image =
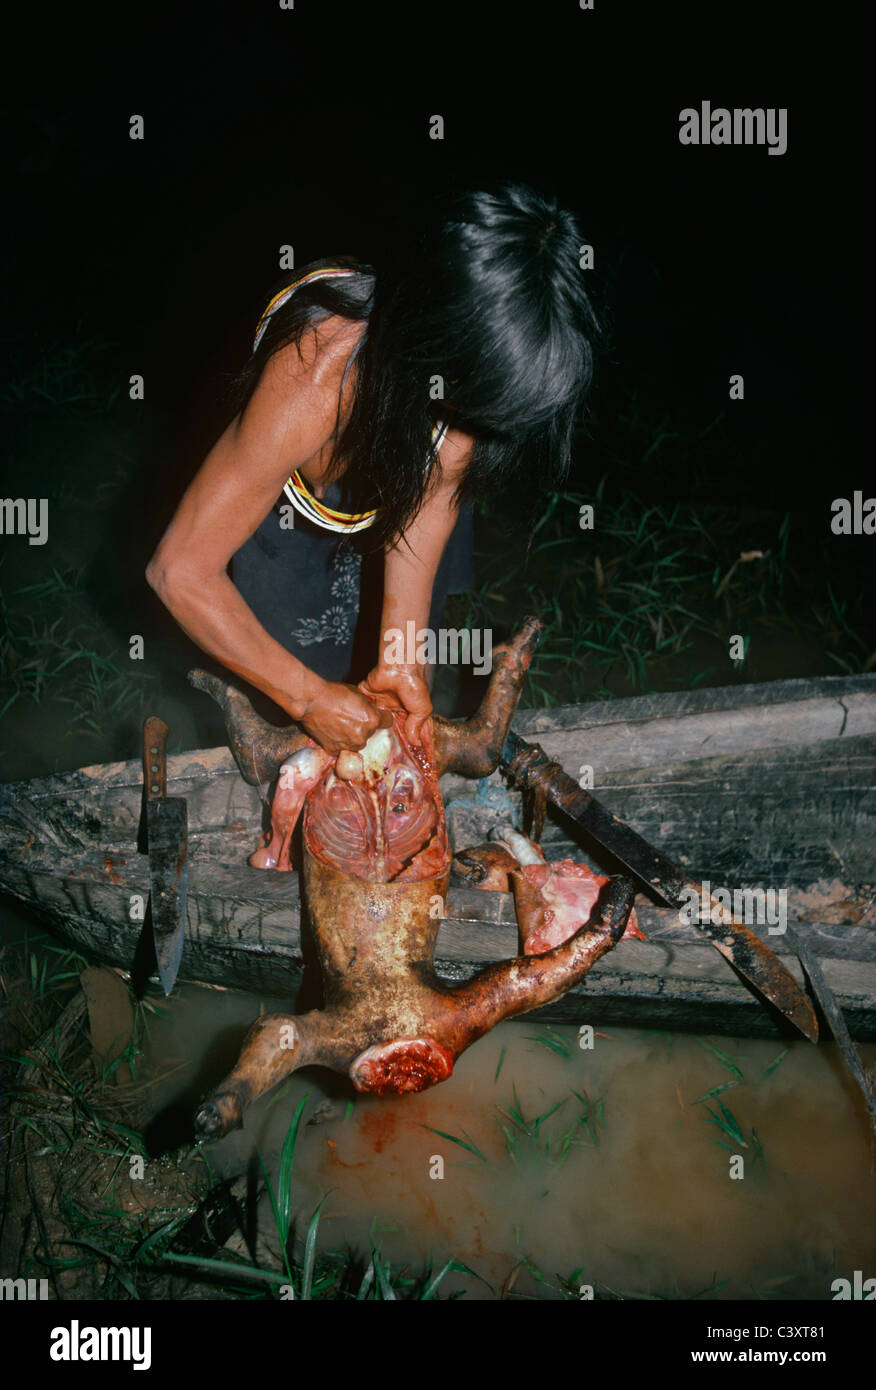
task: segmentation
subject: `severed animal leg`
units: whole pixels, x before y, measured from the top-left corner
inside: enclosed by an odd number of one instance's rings
[[[437,773],[439,777],[446,772],[454,772],[465,776],[481,778],[490,775],[497,767],[512,719],[517,706],[527,670],[543,630],[543,624],[533,616],[524,620],[520,631],[493,652],[494,666],[484,698],[477,713],[466,722],[453,722],[433,715],[433,728]]]
[[[243,1109],[256,1098],[299,1067],[324,1061],[321,1045],[324,1017],[319,1010],[299,1017],[279,1014],[270,1014],[257,1019],[248,1031],[238,1060],[233,1070],[205,1100],[196,1114],[194,1123],[196,1134],[201,1138],[217,1138],[243,1125]]]
[[[509,874],[520,867],[518,862],[505,845],[494,841],[458,852],[453,859],[453,873],[469,887],[489,891],[510,891]]]
[[[288,855],[291,838],[308,792],[317,784],[325,769],[332,761],[330,755],[320,748],[308,747],[299,750],[281,766],[271,809],[271,827],[260,847],[249,857],[251,867],[289,871],[293,869]]]
[[[591,967],[621,939],[633,905],[635,887],[632,879],[622,876],[611,879],[601,899],[597,919],[593,924],[582,926],[571,939],[543,954],[521,957],[485,968],[468,983],[454,990],[452,1007],[460,1014],[461,1034],[455,1040],[457,1054],[503,1019],[522,1014],[558,998],[585,976]]]
[[[189,684],[208,694],[218,703],[224,714],[229,746],[244,779],[251,785],[259,785],[273,781],[283,763],[301,748],[315,746],[307,734],[295,722],[286,727],[274,726],[257,714],[247,696],[236,687],[198,668],[188,673]]]

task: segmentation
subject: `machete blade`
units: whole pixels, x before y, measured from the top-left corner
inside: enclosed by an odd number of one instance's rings
[[[144,722],[143,736],[144,780],[149,861],[151,915],[156,959],[159,975],[165,994],[170,995],[180,966],[185,934],[188,876],[187,849],[187,809],[185,799],[166,797],[166,753],[167,727],[159,718],[151,717]]]
[[[550,802],[561,809],[671,906],[681,908],[690,905],[692,893],[699,905],[702,890],[673,860],[650,845],[619,818],[608,811],[546,755],[539,745],[531,745],[514,733],[508,733],[500,764],[520,786],[538,785]],[[786,966],[745,924],[736,920],[712,897],[705,912],[690,922],[737,970],[812,1042],[818,1041],[818,1022],[809,1000]]]
[[[166,995],[171,992],[181,961],[185,926],[188,878],[187,847],[187,810],[185,801],[180,798],[166,798],[148,803],[147,822],[149,842],[151,909],[154,942],[159,975]]]

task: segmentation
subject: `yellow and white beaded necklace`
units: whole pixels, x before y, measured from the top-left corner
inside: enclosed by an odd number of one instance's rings
[[[329,507],[311,494],[299,472],[295,469],[284,486],[284,491],[293,507],[302,515],[318,527],[335,532],[350,534],[363,530],[372,525],[377,513],[377,509],[359,513],[345,513]],[[294,291],[303,284],[325,277],[355,275],[355,270],[339,268],[325,268],[310,272],[277,294],[268,304],[259,321],[253,346],[253,353],[257,350],[272,314],[285,304]],[[432,445],[434,450],[439,449],[448,429],[447,424],[438,423],[432,429]]]

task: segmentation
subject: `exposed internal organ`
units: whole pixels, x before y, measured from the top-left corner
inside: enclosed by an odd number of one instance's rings
[[[330,755],[316,745],[301,749],[284,762],[280,769],[271,812],[271,829],[263,838],[263,842],[248,860],[252,867],[288,871],[292,868],[289,856],[291,838],[307,795],[319,782],[331,760]]]
[[[371,1092],[379,1095],[418,1092],[447,1079],[453,1072],[453,1053],[429,1037],[410,1040],[396,1040],[370,1047],[356,1058],[350,1068],[350,1076],[356,1089],[361,1092]]]
[[[360,752],[344,751],[334,760],[315,744],[299,750],[282,765],[272,806],[270,830],[249,862],[254,867],[291,870],[289,851],[293,830],[304,807],[303,831],[307,850],[321,862],[368,882],[417,881],[435,876],[446,868],[448,851],[442,804],[438,790],[430,731],[424,731],[424,746],[412,749],[404,734],[406,712],[387,700],[372,696],[375,704],[392,712],[393,727],[377,729]]]
[[[318,859],[363,880],[385,882],[392,880],[430,877],[441,870],[447,851],[440,808],[425,778],[408,754],[396,732],[384,730],[385,760],[382,766],[363,758],[363,772],[347,780],[330,770],[308,801],[303,822],[307,850]]]
[[[584,925],[589,922],[604,888],[610,881],[609,877],[595,874],[585,865],[566,859],[552,863],[533,864],[522,866],[510,875],[523,950],[525,955],[540,955],[567,941]],[[638,927],[636,912],[632,909],[622,939],[646,939]]]
[[[454,865],[471,886],[513,891],[523,953],[528,956],[541,955],[569,940],[592,916],[609,877],[596,874],[587,866],[568,859],[547,863],[539,845],[508,826],[493,830],[494,841],[457,855]],[[630,914],[622,939],[646,939],[639,929],[634,909]]]

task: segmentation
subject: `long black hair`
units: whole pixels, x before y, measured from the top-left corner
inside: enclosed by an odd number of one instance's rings
[[[270,318],[259,347],[238,379],[237,404],[245,405],[269,357],[330,314],[367,324],[346,368],[356,370],[353,404],[346,424],[335,428],[335,457],[345,460],[346,495],[358,510],[377,506],[376,522],[365,534],[380,548],[398,541],[434,483],[440,467],[431,440],[434,423],[443,420],[475,437],[475,447],[456,496],[482,498],[524,476],[538,489],[558,483],[568,471],[574,425],[589,390],[601,328],[584,286],[589,272],[580,267],[583,238],[573,214],[526,184],[502,181],[446,199],[433,208],[420,231],[375,268],[348,256],[312,261],[284,282],[330,266],[357,270],[355,275],[315,280],[300,287]]]

